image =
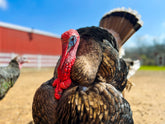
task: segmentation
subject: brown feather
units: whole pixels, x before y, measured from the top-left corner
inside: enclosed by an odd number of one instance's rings
[[[119,8],[111,11],[106,14],[101,18],[99,26],[104,28],[108,30],[109,32],[113,34],[113,35],[117,41],[119,46],[119,48],[133,35],[136,31],[140,29],[143,24],[139,16],[135,10],[120,8]]]

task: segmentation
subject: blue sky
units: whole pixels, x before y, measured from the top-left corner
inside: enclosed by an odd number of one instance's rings
[[[98,26],[99,21],[104,14],[112,9],[120,7],[131,8],[138,11],[144,23],[143,27],[127,42],[125,46],[135,46],[139,44],[151,44],[153,39],[156,39],[156,41],[161,43],[165,42],[165,0],[0,0],[0,21],[14,24],[26,27],[30,27],[59,35],[67,30],[72,28],[75,29],[82,27],[91,26]]]

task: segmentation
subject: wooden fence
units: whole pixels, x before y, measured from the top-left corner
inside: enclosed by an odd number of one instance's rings
[[[25,57],[31,62],[27,63],[26,63],[22,66],[25,67],[39,68],[46,67],[55,67],[56,64],[60,56],[44,55],[40,55],[26,54],[21,55]],[[0,53],[0,66],[7,66],[11,59],[18,55],[17,53]]]

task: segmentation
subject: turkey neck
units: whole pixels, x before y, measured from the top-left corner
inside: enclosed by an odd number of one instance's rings
[[[62,56],[59,67],[58,68],[58,74],[62,80],[63,76],[71,77],[70,76],[71,67],[73,66],[73,65],[75,61],[76,57],[77,50],[79,43],[79,39],[76,40],[78,40],[74,46],[72,46],[72,47],[68,52],[68,44],[64,43],[62,45]]]
[[[10,67],[12,68],[16,68],[20,69],[19,66],[18,62],[16,60],[12,60],[9,64]]]

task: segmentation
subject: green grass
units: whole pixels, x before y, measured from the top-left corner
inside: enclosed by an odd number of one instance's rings
[[[160,71],[165,71],[165,66],[141,66],[139,70],[147,70]]]

